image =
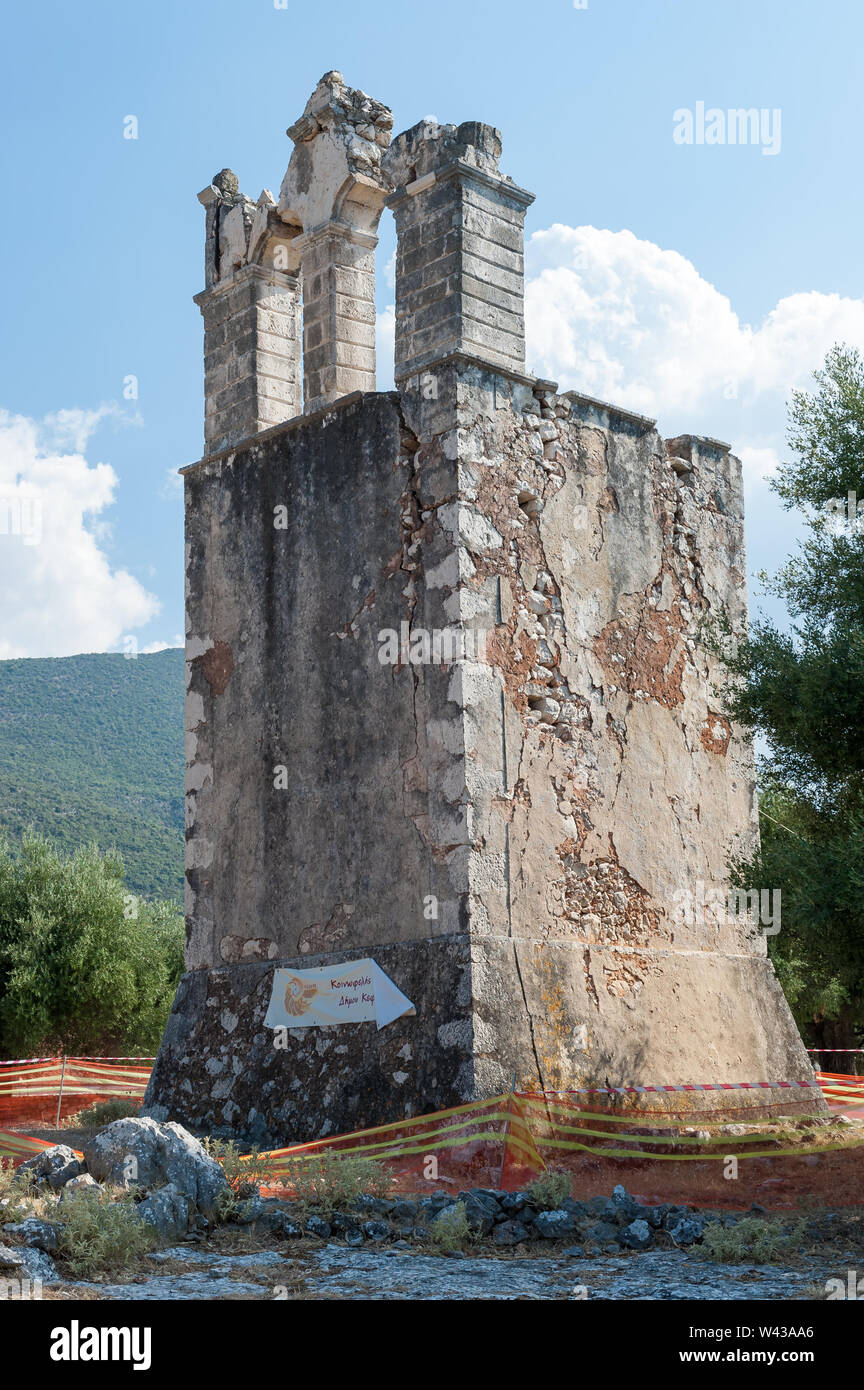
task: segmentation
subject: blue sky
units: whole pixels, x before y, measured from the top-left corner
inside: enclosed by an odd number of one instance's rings
[[[2,84],[4,216],[0,225],[5,273],[0,477],[53,488],[63,517],[40,547],[2,547],[0,657],[117,649],[131,633],[142,649],[182,633],[182,504],[170,472],[201,456],[203,329],[191,296],[203,287],[203,212],[195,196],[221,166],[231,166],[249,195],[279,187],[292,147],[285,135],[322,73],[331,68],[393,108],[397,131],[432,113],[441,121],[487,120],[503,131],[502,169],[538,195],[527,219],[529,364],[543,374],[657,415],[666,436],[686,430],[728,438],[744,456],[748,480],[750,570],[780,562],[796,532],[764,483],[783,446],[785,397],[839,336],[864,347],[861,144],[864,55],[862,8],[851,0],[716,0],[587,0],[538,0],[532,4],[441,0],[433,6],[274,3],[270,0],[59,4],[9,10]],[[780,153],[766,156],[758,145],[676,145],[673,113],[703,101],[708,108],[753,107],[782,113]],[[379,254],[379,305],[385,334],[393,228],[385,215]],[[138,117],[139,139],[123,139],[124,117]],[[138,378],[138,400],[123,398],[128,377]]]

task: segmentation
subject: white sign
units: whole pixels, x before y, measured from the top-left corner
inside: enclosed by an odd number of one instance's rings
[[[274,1028],[294,1028],[375,1021],[379,1030],[401,1016],[417,1014],[414,1005],[371,958],[333,966],[304,969],[277,968],[274,973],[273,990],[264,1026]]]

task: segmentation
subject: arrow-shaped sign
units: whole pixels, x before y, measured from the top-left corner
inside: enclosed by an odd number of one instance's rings
[[[369,958],[333,966],[304,969],[277,968],[274,973],[273,990],[264,1026],[275,1028],[294,1028],[375,1021],[378,1029],[402,1016],[417,1014],[414,1006],[373,959]]]

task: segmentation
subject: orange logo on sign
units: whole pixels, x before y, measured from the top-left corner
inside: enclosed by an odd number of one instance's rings
[[[318,985],[305,983],[297,977],[290,976],[286,987],[284,999],[286,1011],[293,1016],[300,1016],[308,1011],[311,1001],[318,992]]]

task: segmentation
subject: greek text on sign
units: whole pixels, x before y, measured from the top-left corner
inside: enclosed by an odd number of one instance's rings
[[[264,1026],[275,1028],[295,1028],[375,1021],[379,1030],[398,1017],[417,1014],[414,1006],[372,958],[333,966],[304,969],[279,968],[275,970],[272,994]]]

